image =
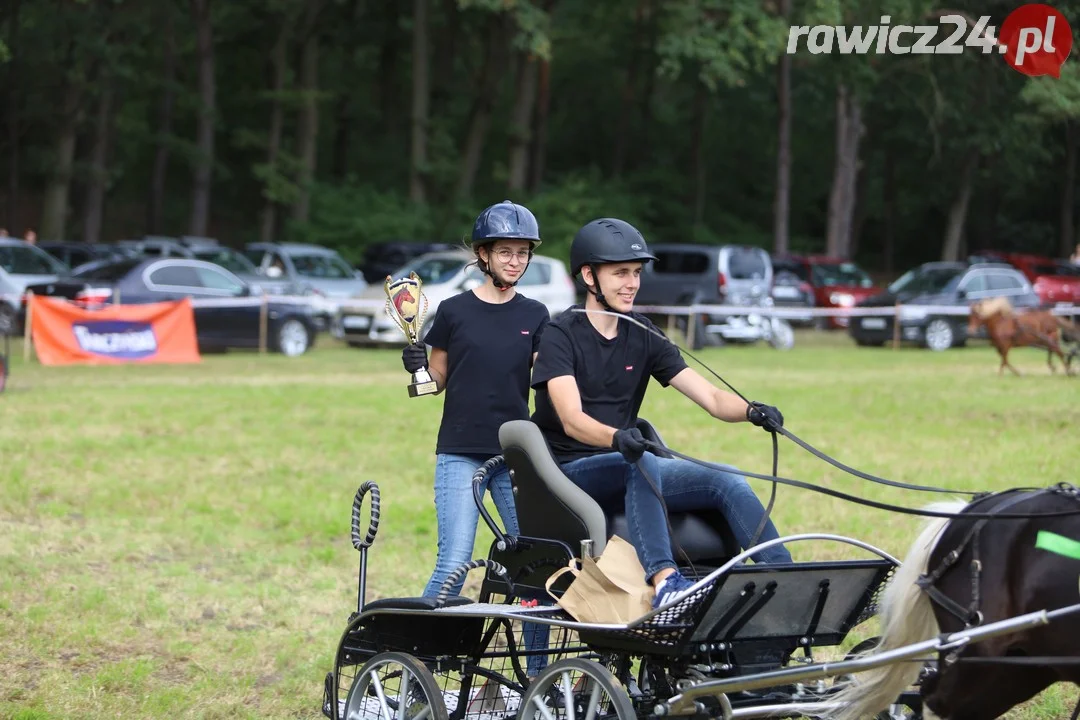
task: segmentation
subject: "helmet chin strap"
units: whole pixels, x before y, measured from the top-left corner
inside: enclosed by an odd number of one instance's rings
[[[610,305],[604,296],[599,284],[599,278],[596,266],[591,264],[589,266],[593,279],[593,287],[596,289],[590,288],[587,284],[587,289],[594,295],[599,303],[607,310],[613,312],[620,312]]]
[[[530,260],[526,263],[524,268],[519,276],[519,279],[509,283],[506,283],[499,279],[489,268],[489,263],[480,260],[478,264],[484,274],[490,277],[494,286],[501,291],[506,291],[515,287],[518,283],[531,263],[533,251],[530,247]],[[490,247],[488,251],[490,256]]]

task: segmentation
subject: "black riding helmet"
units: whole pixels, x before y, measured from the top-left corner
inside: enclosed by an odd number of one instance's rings
[[[571,245],[570,255],[572,276],[576,276],[586,264],[592,269],[594,280],[594,289],[590,290],[604,307],[611,309],[602,293],[597,275],[596,266],[602,264],[639,261],[643,262],[654,261],[658,259],[648,251],[648,246],[640,231],[626,221],[612,218],[601,218],[587,223],[576,233]]]
[[[506,200],[486,208],[478,217],[474,224],[471,241],[472,249],[477,255],[477,264],[482,272],[491,276],[494,284],[497,288],[505,290],[516,285],[518,281],[507,284],[495,278],[488,268],[486,263],[479,259],[478,248],[487,245],[490,253],[490,245],[499,239],[525,240],[530,243],[530,263],[533,251],[541,244],[538,222],[532,212],[523,206]]]

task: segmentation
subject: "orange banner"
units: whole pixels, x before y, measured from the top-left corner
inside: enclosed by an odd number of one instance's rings
[[[88,310],[62,299],[30,295],[30,318],[33,346],[42,365],[145,363],[197,363],[201,361],[196,336],[193,310],[189,299],[171,302],[109,306],[94,310]]]

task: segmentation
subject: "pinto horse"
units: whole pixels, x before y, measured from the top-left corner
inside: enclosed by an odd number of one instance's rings
[[[926,509],[949,514],[1022,515],[1031,517],[975,517],[939,518],[929,521],[884,592],[882,604],[882,635],[871,655],[983,624],[1012,618],[1029,612],[1058,609],[1080,602],[1080,491],[1065,483],[1044,490],[1014,490],[978,497],[970,503],[954,502],[933,504]],[[1080,614],[1069,613],[1045,625],[942,651],[936,670],[923,677],[920,688],[924,709],[945,720],[979,720],[995,718],[1058,681],[1080,683]],[[886,709],[924,672],[918,663],[901,662],[856,675],[856,679],[831,698],[843,706],[828,717],[832,720],[853,720],[870,717]]]
[[[1047,362],[1052,374],[1057,372],[1052,358],[1056,355],[1061,359],[1068,375],[1072,375],[1071,361],[1075,351],[1065,354],[1061,348],[1062,338],[1078,339],[1077,328],[1071,323],[1045,310],[1038,310],[1016,313],[1006,298],[1001,297],[972,303],[967,335],[973,335],[979,327],[985,325],[990,340],[1001,356],[999,376],[1007,366],[1018,377],[1020,372],[1008,362],[1008,353],[1013,347],[1027,346],[1047,348]]]

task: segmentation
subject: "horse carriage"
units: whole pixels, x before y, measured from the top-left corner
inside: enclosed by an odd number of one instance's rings
[[[828,717],[850,715],[883,719],[923,717],[924,696],[941,718],[992,718],[1057,680],[1076,680],[1077,598],[1078,559],[1038,549],[1031,535],[1033,507],[1059,537],[1080,537],[1080,507],[1073,487],[986,495],[973,502],[934,506],[926,513],[936,517],[904,563],[871,544],[839,535],[815,533],[786,536],[741,552],[721,518],[702,513],[671,513],[672,542],[683,574],[696,582],[683,596],[628,623],[580,623],[549,599],[548,578],[578,557],[600,555],[613,534],[627,537],[624,516],[608,514],[561,473],[536,425],[514,420],[500,428],[502,455],[489,461],[474,475],[474,497],[495,537],[487,558],[473,560],[452,573],[436,598],[408,597],[365,601],[367,552],[377,536],[380,508],[379,486],[368,481],[357,491],[352,508],[352,542],[360,553],[357,609],[349,618],[325,681],[322,711],[330,720],[588,720],[674,716],[699,718]],[[508,537],[485,510],[479,488],[501,462],[510,470],[521,534]],[[774,544],[838,543],[856,549],[863,559],[748,565],[755,552]],[[473,569],[484,571],[478,601],[451,593],[451,589]],[[883,614],[880,637],[860,637],[872,616]],[[525,636],[541,624],[549,630],[546,646],[538,647]],[[662,455],[664,444],[644,420],[638,425]],[[530,655],[547,665],[533,678],[525,673]],[[365,498],[370,498],[370,525],[362,537],[361,519]],[[550,589],[558,597],[573,578],[564,574]],[[872,682],[856,682],[864,671],[878,674]]]

